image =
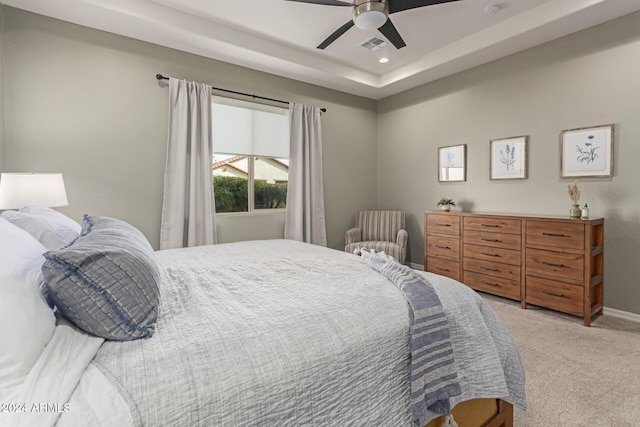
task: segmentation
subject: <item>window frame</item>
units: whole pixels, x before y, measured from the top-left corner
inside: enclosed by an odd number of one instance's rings
[[[215,141],[213,141],[212,166],[215,162],[213,161],[216,155],[242,156],[246,158],[247,162],[247,211],[225,212],[215,212],[216,215],[231,216],[262,215],[281,215],[286,213],[286,206],[281,208],[267,208],[255,209],[255,160],[260,158],[271,159],[283,159],[283,157],[273,157],[261,155],[215,152]],[[287,108],[243,100],[238,100],[245,104],[266,105],[286,111]],[[287,195],[289,187],[289,170],[287,164]],[[232,100],[236,98],[222,97],[216,94],[215,97]],[[212,95],[211,104],[215,104],[215,99]],[[212,181],[214,176],[212,168]],[[261,111],[258,107],[255,111]],[[215,185],[214,187],[214,195],[215,193]],[[286,160],[289,160],[287,156]]]

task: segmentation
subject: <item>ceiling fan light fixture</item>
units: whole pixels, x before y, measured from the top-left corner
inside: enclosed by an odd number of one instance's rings
[[[356,27],[365,30],[371,30],[379,28],[387,21],[388,15],[388,9],[386,1],[359,1],[353,10],[353,21]]]

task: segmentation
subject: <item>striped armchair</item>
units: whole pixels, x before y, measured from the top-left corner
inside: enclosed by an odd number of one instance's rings
[[[348,230],[345,237],[346,244],[345,251],[351,253],[361,248],[373,249],[377,251],[382,251],[398,260],[402,265],[405,262],[408,238],[408,235],[405,229],[405,212],[401,211],[362,211],[357,214],[355,227]]]

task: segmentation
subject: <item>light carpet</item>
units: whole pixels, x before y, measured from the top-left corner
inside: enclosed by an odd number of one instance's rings
[[[596,319],[590,327],[584,327],[581,318],[570,316],[536,307],[520,308],[521,303],[487,295],[481,295],[505,322],[513,335],[518,346],[526,373],[527,412],[515,408],[514,427],[570,426],[617,426],[640,426],[640,324],[606,315]]]

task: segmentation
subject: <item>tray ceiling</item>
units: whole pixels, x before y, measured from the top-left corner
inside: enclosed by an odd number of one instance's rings
[[[354,27],[324,50],[314,48],[351,17],[351,8],[328,6],[279,0],[1,0],[3,4],[59,19],[255,69],[374,99],[379,99],[616,18],[640,9],[640,0],[465,0],[402,11],[392,15],[393,22],[407,45],[399,51],[390,44],[372,51],[360,45],[374,36],[386,40],[377,30],[361,30]],[[498,7],[497,13],[488,13],[484,10],[493,4]],[[388,63],[379,63],[381,56],[389,59]]]

